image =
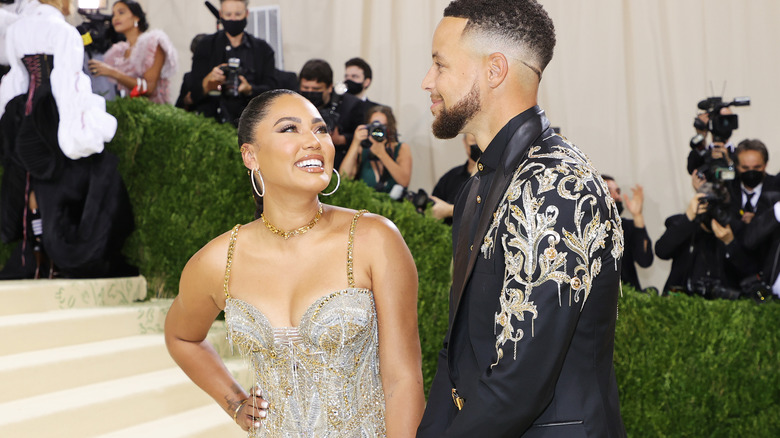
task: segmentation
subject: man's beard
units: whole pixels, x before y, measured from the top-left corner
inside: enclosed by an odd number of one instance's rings
[[[480,97],[479,89],[476,82],[472,86],[471,91],[459,101],[453,105],[451,109],[446,109],[443,104],[440,114],[433,120],[432,129],[434,136],[440,139],[450,139],[456,137],[463,129],[466,123],[477,113],[481,110]]]

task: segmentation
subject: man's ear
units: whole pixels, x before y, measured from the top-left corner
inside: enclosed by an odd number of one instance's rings
[[[509,69],[509,64],[504,54],[497,52],[489,54],[487,59],[488,73],[488,85],[492,88],[497,88],[507,77]]]
[[[366,89],[370,86],[372,79],[368,78],[367,78],[364,80],[364,84],[363,86],[364,90],[368,90]]]

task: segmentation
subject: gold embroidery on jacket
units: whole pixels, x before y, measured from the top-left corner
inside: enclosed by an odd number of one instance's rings
[[[499,238],[504,252],[505,268],[503,288],[499,298],[501,311],[495,314],[496,347],[497,357],[494,367],[504,356],[503,346],[508,342],[514,342],[513,358],[516,359],[517,343],[526,335],[520,324],[530,317],[532,338],[534,334],[533,323],[538,315],[538,309],[531,296],[535,288],[551,281],[557,283],[559,307],[562,303],[561,291],[568,286],[568,306],[579,302],[581,311],[590,294],[593,280],[603,267],[599,251],[605,248],[605,240],[611,237],[613,257],[616,269],[624,247],[622,225],[613,200],[606,185],[587,157],[576,147],[567,143],[566,146],[555,145],[543,154],[540,146],[531,146],[527,160],[518,167],[501,202],[493,216],[493,220],[480,248],[484,259],[492,258]],[[556,227],[563,204],[545,203],[547,196],[573,202],[573,230]],[[603,217],[598,205],[600,197],[606,200],[608,217]],[[553,167],[545,166],[550,162],[559,163]]]

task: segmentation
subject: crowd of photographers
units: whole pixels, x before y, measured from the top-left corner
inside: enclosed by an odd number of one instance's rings
[[[744,139],[735,146],[731,139],[739,119],[729,107],[749,105],[749,99],[741,98],[727,103],[717,96],[699,102],[700,113],[694,120],[695,136],[691,139],[687,167],[691,180],[693,194],[684,212],[670,216],[665,222],[666,229],[655,244],[655,255],[664,260],[672,260],[670,272],[661,293],[677,292],[713,299],[728,299],[749,298],[762,302],[780,297],[780,184],[778,176],[766,173],[769,156],[766,145],[758,139]],[[633,261],[644,268],[652,263],[652,252],[642,260],[636,256],[649,252],[650,240],[642,226],[637,226],[637,208],[630,208],[634,221],[624,220],[626,249],[623,266],[623,281],[639,288]],[[613,196],[620,206],[620,193],[611,190]],[[637,239],[637,229],[644,236]],[[638,212],[641,218],[641,200]]]
[[[665,219],[666,229],[654,246],[646,229],[642,210],[644,195],[641,185],[633,187],[629,196],[611,176],[603,176],[620,211],[628,209],[623,222],[625,245],[622,274],[624,283],[642,291],[636,267],[650,267],[655,256],[673,263],[661,293],[678,292],[710,298],[752,298],[761,302],[780,295],[780,180],[766,171],[769,158],[767,148],[760,140],[746,139],[736,145],[730,140],[739,120],[730,107],[748,105],[748,98],[725,102],[715,96],[699,102],[700,115],[694,119],[695,136],[691,140],[687,166],[694,192],[685,211]],[[249,10],[246,0],[220,0],[218,9],[206,2],[222,29],[213,34],[200,34],[192,40],[192,70],[185,74],[176,106],[211,117],[222,123],[235,123],[252,97],[272,88],[295,89],[315,105],[328,126],[336,149],[335,168],[346,177],[359,179],[396,199],[409,199],[421,213],[430,205],[432,215],[449,223],[460,186],[473,174],[480,152],[472,137],[463,136],[466,161],[441,177],[429,198],[424,190],[408,191],[412,168],[411,145],[400,140],[393,109],[367,99],[366,93],[373,80],[372,69],[364,59],[352,58],[344,64],[344,80],[334,83],[333,68],[323,59],[309,59],[298,73],[281,71],[275,67],[275,52],[268,43],[245,32]],[[89,74],[102,95],[112,98],[109,88],[124,88],[131,96],[167,92],[167,81],[175,67],[176,53],[163,34],[146,31],[146,18],[136,1],[125,0],[114,5],[113,16],[83,13],[86,21],[78,28],[86,43],[85,73]],[[158,35],[144,61],[133,71],[122,73],[119,67],[99,60],[114,47],[124,52],[150,35]],[[126,18],[117,16],[117,7],[127,9]],[[0,8],[0,22],[10,17]],[[100,83],[107,77],[112,83]]]

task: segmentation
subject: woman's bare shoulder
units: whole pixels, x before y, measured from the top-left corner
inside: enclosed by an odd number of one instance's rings
[[[182,274],[182,279],[186,276],[201,281],[208,281],[223,280],[225,271],[227,264],[228,252],[233,228],[214,238],[206,244],[191,257],[187,263]],[[243,227],[240,228],[239,234]]]

